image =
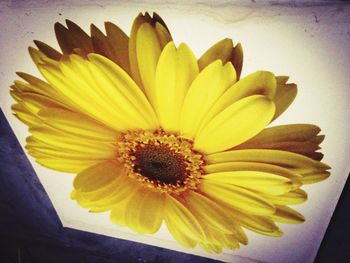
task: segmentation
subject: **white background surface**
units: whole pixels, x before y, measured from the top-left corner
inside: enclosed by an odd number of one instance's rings
[[[57,48],[53,28],[54,23],[69,19],[77,23],[88,32],[90,22],[103,29],[103,21],[114,22],[129,34],[133,19],[142,11],[157,11],[166,22],[177,45],[186,41],[198,57],[212,44],[226,37],[242,43],[244,51],[243,76],[261,69],[273,71],[276,75],[289,75],[291,82],[297,83],[299,92],[295,102],[274,124],[301,123],[312,123],[320,126],[326,138],[322,145],[322,151],[325,155],[324,161],[332,167],[332,175],[327,181],[303,187],[309,194],[309,200],[304,204],[292,206],[306,216],[306,223],[299,225],[280,225],[285,235],[281,238],[266,237],[248,231],[249,245],[237,251],[226,251],[222,255],[207,254],[200,249],[192,250],[182,249],[163,228],[154,236],[142,236],[134,234],[126,228],[118,227],[110,223],[108,213],[92,214],[77,206],[69,197],[72,187],[73,175],[56,172],[42,167],[30,158],[34,168],[65,226],[137,241],[232,262],[269,262],[273,263],[286,262],[312,262],[316,253],[340,194],[350,168],[349,162],[350,118],[348,107],[350,95],[350,45],[350,6],[333,1],[327,2],[293,2],[289,4],[285,2],[236,2],[228,4],[224,1],[206,2],[189,4],[185,2],[151,2],[114,3],[106,1],[102,4],[87,0],[84,5],[66,1],[57,1],[49,4],[44,1],[0,2],[0,58],[0,105],[21,143],[24,147],[25,138],[28,134],[25,126],[12,116],[11,109],[12,100],[8,94],[9,87],[14,79],[18,79],[14,72],[21,71],[39,75],[27,52],[27,47],[33,44],[32,39],[38,39]]]

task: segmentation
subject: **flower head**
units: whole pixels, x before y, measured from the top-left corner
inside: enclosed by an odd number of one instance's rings
[[[328,177],[330,167],[321,162],[322,154],[317,151],[323,138],[317,126],[309,124],[293,124],[265,128],[276,118],[284,112],[296,97],[296,85],[287,82],[288,77],[277,76],[267,71],[258,71],[240,79],[243,57],[241,45],[233,46],[231,39],[224,39],[210,48],[198,60],[186,44],[175,45],[164,21],[156,13],[152,17],[147,13],[136,18],[129,37],[117,26],[109,22],[105,23],[106,35],[92,24],[90,36],[70,20],[66,26],[55,24],[56,35],[62,53],[39,41],[34,41],[38,48],[28,48],[31,56],[45,80],[23,73],[17,73],[25,81],[15,81],[10,93],[17,102],[13,107],[14,114],[29,127],[31,135],[27,139],[27,151],[43,166],[56,170],[76,174],[71,198],[81,206],[95,212],[110,211],[111,221],[140,233],[155,233],[164,222],[174,238],[185,247],[194,247],[198,244],[208,251],[220,252],[223,248],[234,249],[248,242],[244,228],[270,237],[283,234],[275,222],[302,223],[305,217],[288,206],[304,202],[308,196],[301,188],[303,184],[318,182]]]

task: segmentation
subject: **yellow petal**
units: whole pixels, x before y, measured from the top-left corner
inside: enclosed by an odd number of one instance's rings
[[[282,167],[265,163],[249,162],[225,162],[221,163],[216,163],[205,166],[204,169],[207,174],[214,173],[222,172],[239,171],[257,171],[274,174],[288,178],[293,184],[293,188],[294,186],[300,187],[301,183],[302,177],[301,175],[290,170]]]
[[[274,205],[259,195],[253,192],[237,186],[225,183],[215,182],[211,180],[203,180],[201,186],[201,190],[212,198],[219,200],[225,203],[242,211],[252,214],[260,215],[273,214],[275,210]]]
[[[194,239],[186,232],[181,228],[179,228],[177,222],[170,220],[165,219],[165,222],[168,229],[171,234],[175,240],[185,247],[188,248],[193,248],[197,245],[197,241]]]
[[[120,187],[123,183],[121,179],[125,176],[119,176],[123,173],[121,173],[116,176],[114,180],[111,180],[111,182],[100,188],[87,192],[79,191],[75,189],[73,191],[71,195],[71,199],[73,200],[77,200],[77,202],[81,205],[83,199],[84,204],[83,207],[89,207],[94,206],[98,203],[110,197],[115,193],[116,189]]]
[[[102,31],[93,24],[91,24],[90,27],[91,35],[91,39],[93,47],[95,53],[99,54],[113,61],[118,64],[115,60],[115,56],[111,46],[107,39],[107,38]]]
[[[166,46],[168,42],[172,41],[172,38],[170,34],[168,29],[166,27],[164,23],[156,22],[155,25],[155,29],[160,45],[162,48]]]
[[[205,234],[206,234],[205,238],[206,239],[199,243],[203,248],[203,243],[205,246],[209,246],[209,248],[210,250],[213,245],[215,247],[215,251],[212,251],[217,253],[223,251],[221,250],[225,247],[225,243],[224,234],[220,232],[213,228],[211,228],[207,226],[208,227],[204,227]],[[203,225],[205,225],[205,223],[203,220]]]
[[[276,111],[273,120],[279,117],[291,104],[294,100],[297,94],[297,88],[296,84],[285,84],[280,82],[277,86],[276,94],[274,98],[274,102],[276,106]]]
[[[165,215],[165,222],[168,227],[173,226],[178,229],[177,233],[181,233],[181,232],[185,233],[191,237],[192,239],[196,240],[200,239],[204,237],[204,233],[202,228],[195,216],[191,212],[186,206],[179,201],[173,197],[169,195],[167,195],[166,199],[164,215]],[[175,235],[174,238],[178,238]],[[169,231],[172,228],[170,227]]]
[[[99,198],[95,200],[94,198],[90,199],[90,210],[94,212],[101,212],[111,210],[114,206],[118,205],[127,200],[132,196],[140,189],[141,185],[133,180],[132,180],[126,176],[121,176],[115,180],[117,180],[115,188],[110,192],[106,195]]]
[[[223,66],[221,61],[217,60],[205,68],[193,81],[185,98],[181,114],[181,134],[186,137],[190,138],[194,137],[203,119],[208,111],[225,90],[236,81],[236,75],[233,67],[231,63],[224,64]]]
[[[117,225],[124,226],[128,225],[127,224],[126,218],[125,215],[128,208],[128,200],[133,197],[130,194],[129,199],[127,199],[123,200],[123,201],[116,204],[115,205],[112,210],[110,214],[110,218],[111,222]]]
[[[231,214],[234,218],[235,222],[250,230],[266,235],[275,236],[281,235],[281,233],[276,225],[272,220],[267,217],[263,216],[251,215],[239,212],[240,211],[235,211]]]
[[[226,38],[218,42],[211,47],[202,55],[198,61],[198,63],[200,70],[204,69],[207,66],[216,60],[220,59],[221,60],[223,64],[229,62],[232,54],[233,47],[233,43],[231,39]]]
[[[227,242],[232,243],[234,243],[234,240],[238,240],[241,243],[245,245],[249,244],[248,243],[248,238],[246,234],[242,228],[242,227],[235,223],[234,226],[234,231],[229,235],[225,235]]]
[[[63,53],[65,54],[69,54],[73,53],[74,48],[79,48],[85,52],[86,54],[94,51],[93,50],[93,49],[90,37],[77,25],[71,21],[70,20],[66,20],[67,28],[63,26],[63,25],[59,23],[55,23],[55,31],[57,40],[60,46]]]
[[[49,109],[41,110],[39,113],[40,118],[42,119],[44,123],[53,128],[63,132],[69,136],[73,136],[82,137],[93,140],[98,140],[110,142],[115,142],[117,138],[117,132],[97,122],[85,115],[79,113],[75,113],[70,111],[56,108],[51,108]]]
[[[104,86],[104,90],[114,99],[113,104],[121,107],[120,105],[122,102],[126,112],[135,111],[134,115],[147,121],[148,127],[150,129],[154,129],[158,127],[158,122],[154,112],[151,106],[146,98],[140,89],[136,85],[132,79],[117,65],[111,61],[99,55],[91,54],[89,57],[90,61],[98,67],[106,76],[112,80],[111,85]],[[114,97],[118,95],[124,97],[124,100],[118,99]],[[118,90],[119,94],[114,91]],[[146,126],[143,128],[146,129]]]
[[[111,50],[112,52],[112,56],[111,60],[112,60],[122,68],[130,75],[131,73],[129,61],[129,39],[127,35],[117,26],[114,24],[110,22],[105,22],[105,27],[107,36],[107,40],[110,45]]]
[[[270,99],[274,97],[276,90],[276,82],[274,74],[270,72],[266,71],[258,71],[252,74],[251,74],[240,80],[230,87],[217,101],[206,115],[203,121],[203,124],[207,123],[214,117],[235,102],[243,98],[254,95],[263,95]]]
[[[320,132],[320,128],[318,126],[310,124],[291,124],[287,125],[283,125],[272,127],[265,129],[260,133],[249,141],[249,143],[267,143],[285,141],[305,141],[309,140],[313,138]]]
[[[90,156],[90,159],[94,159],[109,158],[115,156],[115,146],[109,143],[102,142],[98,142],[84,138],[77,139],[77,137],[69,137],[62,133],[58,131],[53,130],[47,127],[36,127],[29,130],[34,135],[27,138],[27,148],[44,149],[56,151],[59,157],[60,151],[62,155],[76,154],[86,158]]]
[[[152,111],[151,107],[142,93],[126,73],[114,63],[99,55],[93,54],[89,55],[91,61],[85,60],[76,55],[72,55],[66,60],[60,63],[61,71],[46,65],[38,66],[45,77],[58,92],[75,104],[77,109],[104,123],[108,126],[118,130],[132,128],[150,128],[149,123],[151,118],[156,123],[155,115]],[[83,89],[85,96],[80,96]],[[91,107],[92,102],[95,106]]]
[[[238,80],[242,69],[243,59],[243,53],[241,45],[239,43],[234,47],[231,39],[226,38],[218,42],[208,49],[201,57],[198,61],[199,66],[201,70],[214,61],[220,59],[224,64],[230,61],[233,65],[236,71]]]
[[[190,191],[186,196],[186,201],[188,202],[189,208],[196,216],[197,218],[201,218],[205,223],[205,224],[209,224],[212,228],[215,228],[221,231],[230,234],[233,230],[232,223],[232,219],[225,214],[222,209],[218,206],[218,204],[206,197],[194,191]]]
[[[286,84],[289,79],[289,76],[276,76],[276,80],[278,85]]]
[[[184,98],[191,83],[198,73],[198,68],[196,60],[193,53],[186,44],[181,44],[177,49],[172,41],[163,50],[159,60],[156,72],[156,84],[154,92],[154,105],[161,125],[166,131],[177,132],[179,127],[180,115],[184,99]]]
[[[78,173],[83,170],[101,161],[101,160],[80,159],[62,158],[49,158],[45,157],[47,158],[39,158],[35,161],[45,167],[55,170],[68,173]]]
[[[208,253],[217,253],[217,254],[222,252],[222,246],[220,245],[210,243],[200,242],[199,245]]]
[[[51,65],[52,66],[56,66],[57,62],[57,61],[50,59],[42,52],[32,47],[28,47],[28,50],[31,57],[36,66],[37,66],[40,64],[44,64],[46,63]]]
[[[142,25],[146,23],[153,27],[156,25],[156,27],[151,35],[152,35],[152,39],[146,39],[147,42],[155,40],[155,43],[159,42],[158,43],[161,49],[165,46],[164,40],[167,39],[171,40],[170,34],[163,20],[155,12],[152,19],[146,11],[145,16],[141,13],[136,17],[133,23],[130,35],[129,46],[129,55],[130,67],[133,79],[134,79],[138,86],[143,88],[143,85],[139,67],[138,57],[143,55],[138,53],[137,48],[137,43],[139,40],[137,35],[139,30]],[[152,48],[149,50],[143,50],[145,51],[139,50],[139,51],[147,53],[154,53],[154,46],[147,46]],[[157,42],[154,37],[155,34],[158,38]],[[167,36],[163,35],[166,34]]]
[[[62,54],[53,48],[46,44],[40,41],[36,40],[34,40],[35,45],[39,48],[38,49],[48,57],[55,60],[60,60],[62,56]]]
[[[250,189],[258,192],[265,193],[273,195],[280,195],[290,191],[292,187],[291,181],[287,178],[270,173],[263,172],[257,171],[232,171],[228,172],[220,172],[216,173],[208,174],[203,177],[204,180],[208,180],[216,182],[223,184],[230,184]]]
[[[35,143],[31,141],[27,143],[26,148],[28,150],[28,154],[38,159],[45,158],[51,158],[55,159],[60,160],[64,158],[70,160],[70,159],[85,160],[92,160],[102,161],[113,157],[113,152],[112,154],[106,151],[104,154],[104,152],[100,152],[92,154],[72,151],[69,149],[57,149],[53,147],[47,146],[45,144]],[[31,138],[33,137],[28,137]]]
[[[291,151],[299,153],[307,153],[312,152],[318,149],[318,145],[321,143],[325,136],[317,136],[321,129],[317,126],[309,124],[291,124],[289,125],[284,125],[267,128],[262,131],[256,136],[244,143],[234,148],[237,149],[245,149],[249,148],[264,149],[275,149],[280,150]]]
[[[96,190],[104,187],[111,183],[119,176],[123,173],[122,165],[114,161],[106,161],[97,164],[86,169],[82,171],[76,176],[74,180],[73,185],[76,190],[84,192],[88,192]]]
[[[161,51],[161,47],[154,29],[150,24],[144,23],[139,29],[137,34],[136,47],[138,67],[145,92],[152,104],[154,102],[153,93],[154,88],[155,84],[155,76],[156,68]]]
[[[216,116],[205,126],[199,132],[195,139],[194,145],[195,149],[199,150],[206,153],[212,153],[229,149],[245,141],[259,133],[270,121],[273,116],[275,107],[273,103],[263,95],[255,95],[240,100],[234,103]]]
[[[82,112],[87,114],[93,118],[95,118],[107,125],[118,130],[126,126],[116,115],[115,111],[112,112],[111,109],[106,108],[107,103],[105,99],[100,95],[98,96],[93,88],[84,90],[84,96],[81,96],[81,90],[76,88],[81,86],[81,84],[77,86],[70,82],[76,78],[72,77],[66,77],[59,71],[55,68],[47,65],[43,65],[39,67],[42,74],[55,89],[63,96],[68,99],[74,104],[76,109]],[[98,106],[91,107],[91,102],[95,102]],[[74,74],[78,74],[78,72],[74,70]],[[115,119],[113,122],[111,118]]]
[[[143,188],[136,193],[130,200],[127,205],[125,217],[126,222],[128,227],[141,234],[152,234],[158,231],[161,225],[163,220],[164,194],[159,193],[155,192],[150,189]]]
[[[65,107],[66,106],[57,101],[48,97],[33,93],[25,93],[22,95],[20,95],[22,105],[29,111],[34,114],[38,114],[40,110],[48,108],[57,108],[64,109]]]
[[[321,169],[329,169],[330,167],[325,164],[311,159],[302,155],[285,151],[273,150],[249,149],[247,150],[240,150],[228,151],[219,153],[215,153],[207,156],[208,163],[235,162],[258,162],[271,164],[281,166],[290,169],[298,173],[298,169],[302,169],[304,171],[318,171]]]
[[[316,183],[322,181],[326,179],[330,176],[330,172],[324,171],[319,171],[321,172],[307,173],[302,175],[302,183],[305,184],[309,184]]]
[[[282,230],[278,228],[276,230],[272,231],[263,231],[256,229],[249,229],[257,233],[268,236],[275,237],[281,237],[283,234]]]
[[[31,127],[39,125],[41,125],[41,121],[37,116],[26,109],[23,104],[13,104],[11,108],[17,118],[28,126]]]
[[[299,224],[304,222],[305,220],[304,216],[296,211],[286,206],[276,206],[276,210],[275,214],[270,216],[271,219],[278,222],[292,224]]]
[[[305,202],[307,199],[307,193],[301,189],[297,189],[292,191],[291,191],[288,193],[281,195],[277,196],[267,195],[263,196],[270,201],[277,205],[290,205],[299,204]]]
[[[27,86],[26,92],[27,91],[34,92],[38,94],[44,95],[48,97],[52,97],[57,99],[57,100],[62,102],[60,97],[58,93],[47,83],[29,74],[21,72],[16,72],[17,75],[22,78],[28,82],[28,84],[23,84],[25,83],[21,82],[22,86]]]
[[[232,54],[231,61],[234,66],[234,67],[236,71],[238,81],[239,80],[241,75],[243,63],[243,51],[242,46],[239,42],[234,48],[232,52]]]

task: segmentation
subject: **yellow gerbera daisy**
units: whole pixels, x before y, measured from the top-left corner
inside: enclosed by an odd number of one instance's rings
[[[317,151],[323,138],[317,125],[295,124],[265,128],[286,109],[296,97],[296,85],[287,83],[288,77],[277,76],[267,71],[258,71],[239,80],[243,57],[240,44],[234,47],[230,39],[224,39],[213,46],[197,60],[190,48],[184,43],[176,47],[163,20],[156,14],[151,17],[147,14],[136,17],[129,38],[121,29],[109,22],[105,23],[106,35],[92,24],[90,36],[74,23],[67,21],[67,28],[60,24],[55,25],[56,35],[63,54],[36,40],[37,49],[29,48],[31,56],[46,81],[24,73],[17,74],[26,81],[15,81],[10,93],[17,102],[13,107],[14,114],[29,127],[31,135],[27,139],[27,151],[42,165],[55,170],[77,174],[71,197],[81,206],[95,212],[110,211],[111,222],[128,227],[139,233],[156,233],[164,221],[174,239],[186,247],[194,247],[198,244],[208,251],[220,252],[223,248],[234,249],[249,242],[243,228],[270,236],[279,236],[283,233],[274,222],[299,223],[304,221],[303,216],[288,206],[304,202],[308,196],[300,187],[305,184],[318,182],[328,177],[330,167],[321,162],[322,154]]]

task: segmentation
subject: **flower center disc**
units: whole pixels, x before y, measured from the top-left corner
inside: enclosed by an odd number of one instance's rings
[[[163,145],[156,146],[152,144],[149,144],[144,147],[137,146],[133,154],[136,158],[135,162],[134,171],[139,173],[153,181],[158,181],[162,182],[166,184],[175,184],[178,182],[182,182],[186,177],[186,170],[185,159],[181,155],[176,153],[172,151],[167,147]]]
[[[199,179],[203,173],[204,160],[203,155],[193,149],[193,142],[189,140],[173,134],[168,134],[161,130],[157,130],[152,132],[146,131],[129,131],[121,134],[118,143],[118,149],[117,158],[124,164],[127,169],[129,177],[134,178],[149,187],[154,188],[162,192],[179,193],[187,189],[196,189],[199,183]]]

